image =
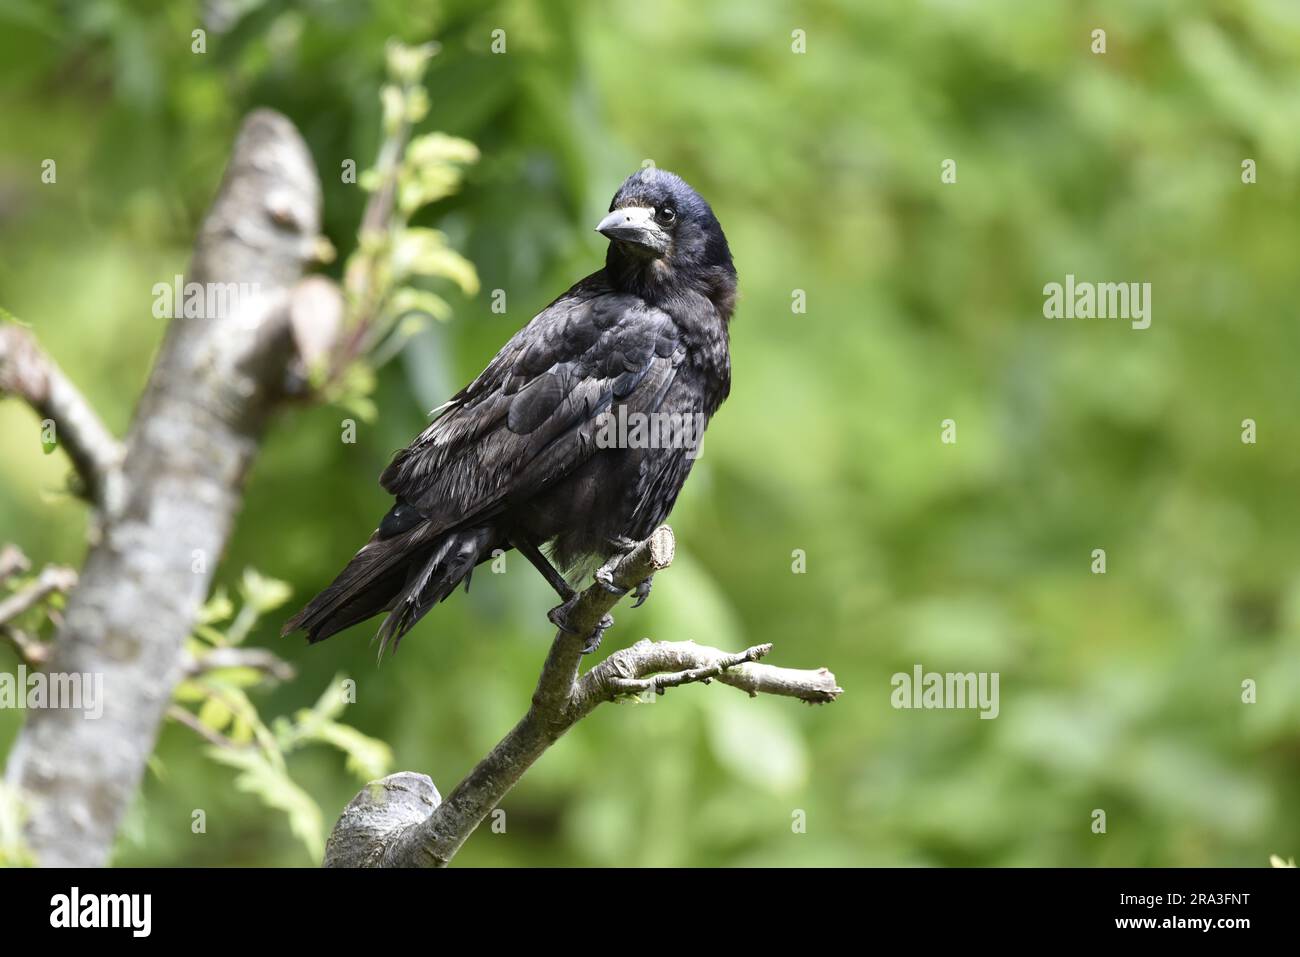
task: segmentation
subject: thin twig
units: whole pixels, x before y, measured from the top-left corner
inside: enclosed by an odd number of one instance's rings
[[[0,323],[0,396],[13,395],[25,401],[40,416],[53,422],[55,443],[64,449],[81,479],[88,499],[98,506],[111,510],[117,507],[122,497],[120,468],[123,454],[122,446],[102,422],[90,404],[39,345],[30,330],[11,322]]]
[[[28,571],[30,567],[30,562],[20,549],[12,544],[5,544],[0,550],[0,583],[17,574]]]
[[[336,354],[326,385],[336,382],[355,360],[367,351],[369,337],[383,306],[383,294],[376,300],[374,286],[377,267],[376,247],[390,249],[397,238],[393,214],[396,207],[398,182],[403,158],[413,128],[404,110],[398,128],[387,136],[382,144],[375,168],[379,179],[364,208],[358,232],[360,246],[369,250],[356,258],[345,272],[344,285],[353,314],[343,347]],[[401,95],[405,101],[415,83],[402,85]]]
[[[180,705],[173,704],[168,707],[166,713],[167,717],[193,730],[210,743],[219,747],[236,750],[252,746],[238,744],[234,740],[207,726],[194,714]]]
[[[612,655],[581,678],[575,698],[579,706],[589,711],[595,705],[622,695],[653,691],[661,694],[667,688],[695,682],[706,683],[715,680],[747,692],[753,697],[760,693],[794,697],[811,704],[830,703],[842,693],[833,674],[826,669],[806,670],[782,668],[756,663],[772,649],[772,644],[757,645],[739,653],[728,653],[690,641],[676,642],[643,640]]]
[[[41,667],[48,661],[52,646],[24,630],[8,626],[1,626],[0,631],[0,637],[6,641],[12,646],[22,662],[33,667]]]
[[[280,682],[289,682],[297,675],[292,665],[268,650],[259,648],[219,647],[210,649],[200,656],[186,655],[183,661],[183,669],[186,677],[196,677],[212,671],[231,668],[249,668],[259,671]]]
[[[77,574],[75,570],[62,566],[48,566],[43,569],[36,579],[17,591],[0,601],[0,626],[6,625],[55,592],[65,593],[71,590],[77,583]]]
[[[715,661],[685,670],[657,672],[661,666],[656,663],[635,662],[631,665],[635,674],[651,673],[650,677],[628,677],[621,675],[611,675],[602,685],[616,694],[639,694],[652,691],[661,695],[667,688],[695,682],[708,683],[728,669],[749,662],[756,661],[771,650],[771,643],[752,647],[741,653],[719,655]],[[650,646],[649,641],[642,641],[629,650],[634,654],[644,646]],[[592,669],[583,681],[597,674],[597,669]],[[603,683],[597,678],[593,683],[598,687]],[[715,649],[699,649],[711,654]],[[709,655],[701,654],[699,660],[705,660]],[[616,654],[606,661],[617,660]]]
[[[48,660],[51,646],[25,630],[13,626],[12,622],[54,593],[66,593],[75,587],[78,575],[73,569],[61,566],[46,566],[37,578],[0,601],[0,637],[12,645],[22,661],[33,666],[41,666]],[[27,567],[27,559],[15,548],[8,546],[0,554],[0,563],[7,562],[12,569],[17,570]],[[0,573],[0,581],[9,575]]]

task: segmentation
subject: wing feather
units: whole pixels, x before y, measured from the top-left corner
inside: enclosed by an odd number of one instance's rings
[[[538,492],[566,476],[596,452],[597,417],[618,401],[645,412],[658,407],[684,355],[677,328],[668,314],[633,296],[620,294],[584,281],[533,319],[510,340],[475,380],[446,404],[442,413],[408,448],[397,454],[379,481],[387,491],[425,513],[436,529],[479,519]]]

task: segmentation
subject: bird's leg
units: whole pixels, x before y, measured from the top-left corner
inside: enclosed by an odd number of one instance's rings
[[[561,604],[548,611],[548,619],[561,630],[572,635],[578,632],[568,624],[568,613],[579,595],[551,564],[532,541],[521,535],[511,535],[510,543],[532,563],[554,589],[562,600]],[[604,633],[614,622],[613,616],[606,613],[588,638],[583,648],[583,655],[593,652],[599,647]]]
[[[625,555],[635,549],[639,543],[638,540],[625,536],[617,536],[607,540],[608,545],[620,556]]]
[[[554,568],[533,542],[523,535],[510,535],[509,539],[511,544],[534,565],[556,592],[562,600],[567,603],[573,599],[577,593],[568,583],[560,572]]]

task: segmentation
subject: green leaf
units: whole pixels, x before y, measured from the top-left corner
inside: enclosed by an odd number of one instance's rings
[[[195,629],[195,635],[202,638],[212,646],[224,646],[228,643],[226,635],[217,629],[207,625],[198,625]]]
[[[392,40],[386,47],[386,66],[390,77],[396,82],[407,85],[419,83],[423,78],[429,61],[441,48],[435,41],[417,45],[407,45]]]
[[[422,313],[440,321],[445,321],[451,318],[452,310],[449,304],[441,297],[433,293],[407,286],[401,288],[392,296],[388,311],[390,318],[396,320],[413,313]]]
[[[197,682],[187,679],[179,682],[173,692],[173,700],[179,703],[193,703],[201,701],[208,697],[210,691]]]
[[[421,227],[413,227],[405,230],[399,235],[393,254],[394,278],[398,281],[412,275],[445,278],[455,282],[467,296],[476,294],[479,288],[479,279],[472,263],[448,245],[444,234],[437,230]]]
[[[212,760],[239,770],[234,784],[238,789],[255,795],[267,806],[285,813],[292,831],[302,842],[313,860],[321,860],[324,850],[324,822],[322,813],[316,802],[291,779],[285,770],[272,764],[263,752],[255,749],[234,749],[213,747],[205,751]]]
[[[402,319],[395,331],[395,336],[404,341],[418,334],[427,327],[426,316],[422,314],[409,314]]]
[[[249,688],[261,684],[265,677],[263,673],[256,668],[245,666],[235,666],[226,668],[215,669],[208,674],[210,678],[222,684],[240,688]]]
[[[367,423],[375,422],[378,413],[376,405],[369,397],[375,386],[375,371],[367,361],[361,360],[351,364],[346,371],[337,393],[331,399],[355,418]]]
[[[404,118],[407,124],[414,125],[420,122],[427,116],[430,104],[427,92],[421,87],[414,87],[407,92],[405,100],[405,113]]]
[[[366,423],[372,423],[377,420],[378,414],[377,405],[368,396],[360,395],[346,395],[339,398],[339,404],[354,417]]]
[[[329,720],[320,720],[312,725],[312,739],[332,745],[346,754],[345,767],[363,782],[383,777],[390,771],[394,758],[391,748],[383,741],[366,735],[351,726]]]
[[[254,739],[254,729],[251,723],[243,716],[237,714],[234,719],[228,732],[228,736],[236,745],[245,745],[251,743]]]
[[[341,715],[347,707],[348,702],[345,692],[344,682],[348,680],[346,674],[338,673],[333,679],[330,685],[312,708],[310,713],[322,719],[334,719]]]
[[[200,708],[198,714],[199,721],[206,726],[217,732],[223,731],[234,715],[232,710],[224,701],[217,697],[208,696]]]
[[[225,586],[218,586],[199,612],[196,620],[203,625],[210,625],[227,620],[234,614],[234,605]]]
[[[381,90],[381,100],[383,128],[386,136],[394,136],[402,127],[406,106],[405,99],[400,88],[391,84],[384,86]]]
[[[252,568],[244,570],[240,588],[246,602],[254,607],[259,614],[264,614],[279,607],[289,600],[292,594],[292,587],[285,582],[262,575]]]
[[[311,740],[317,737],[316,731],[319,725],[328,721],[332,721],[342,715],[349,703],[344,691],[345,674],[338,673],[312,708],[298,710],[291,721],[284,718],[277,719],[276,724],[277,737],[283,749],[291,750],[306,740]]]
[[[276,737],[260,718],[256,708],[245,692],[238,686],[223,681],[218,673],[206,675],[204,680],[210,687],[209,694],[218,695],[235,717],[241,718],[250,728],[259,747],[273,765],[283,768],[285,764],[284,756],[279,742]]]
[[[468,140],[438,132],[434,132],[413,138],[407,147],[406,162],[417,168],[432,167],[436,165],[467,164],[476,162],[480,156],[478,148]]]
[[[469,141],[439,133],[431,133],[413,139],[408,146],[398,179],[398,206],[408,218],[421,207],[451,195],[458,190],[462,180],[460,165],[475,162],[479,156],[477,148]]]

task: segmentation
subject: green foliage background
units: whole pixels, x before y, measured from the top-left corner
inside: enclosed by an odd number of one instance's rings
[[[1259,865],[1300,847],[1300,546],[1297,539],[1296,249],[1300,246],[1300,15],[1290,0],[954,0],[756,4],[745,0],[594,3],[221,0],[194,2],[0,0],[0,303],[26,320],[117,430],[124,430],[164,328],[151,314],[152,285],[181,271],[243,113],[261,104],[286,112],[306,136],[324,179],[326,232],[343,255],[352,249],[364,194],[339,180],[342,161],[373,162],[386,38],[443,43],[427,77],[431,128],[472,139],[483,152],[460,194],[421,214],[476,263],[484,291],[470,300],[447,287],[456,317],[425,332],[379,377],[378,420],[343,445],[337,407],[292,411],[279,419],[251,478],[244,511],[217,580],[234,586],[247,565],[290,582],[303,600],[335,573],[388,506],[374,480],[390,454],[530,316],[600,261],[603,245],[591,229],[619,182],[646,158],[682,174],[712,202],[732,242],[744,296],[732,328],[735,384],[673,518],[682,554],[643,609],[620,611],[605,651],[643,637],[692,638],[732,649],[772,640],[776,664],[832,667],[847,693],[830,708],[744,697],[718,685],[675,690],[653,705],[605,707],[563,739],[506,800],[507,833],[478,832],[458,859],[463,864]],[[277,648],[301,674],[257,703],[270,716],[310,707],[339,671],[359,683],[346,722],[393,747],[396,768],[427,771],[446,792],[523,712],[548,640],[546,585],[520,560],[437,609],[381,668],[362,628],[313,649],[277,637],[278,615],[260,620],[248,642]],[[189,729],[170,723],[115,858],[119,864],[313,864],[283,816],[240,790]],[[67,463],[42,451],[35,417],[11,401],[0,405],[0,534],[40,561],[80,562],[86,513],[61,490]],[[920,663],[930,670],[1001,672],[1001,717],[891,709],[890,676]],[[1064,277],[1153,283],[1153,326],[1043,319],[1041,287]],[[317,747],[289,757],[294,777],[332,820],[358,787],[336,752]],[[0,711],[0,755],[16,733],[19,715]],[[1108,574],[1090,574],[1091,549],[1107,549]],[[58,160],[58,184],[40,183],[42,159]],[[208,53],[189,50],[207,10]],[[958,160],[958,184],[940,184],[943,159]],[[939,443],[944,418],[958,422],[958,444]],[[191,809],[206,809],[208,833],[191,834]],[[506,289],[508,313],[490,312],[490,290]],[[1244,157],[1258,161],[1258,184],[1240,182]],[[1242,419],[1258,421],[1258,444],[1241,443]],[[1241,703],[1243,679],[1258,681],[1258,704]],[[1092,809],[1107,810],[1108,833],[1091,833]],[[1106,55],[1088,50],[1096,27],[1108,32]],[[807,291],[808,313],[791,314],[793,289]],[[791,53],[791,30],[806,30],[807,54]],[[489,52],[495,28],[506,30],[507,54]],[[806,550],[807,573],[791,573],[792,550]],[[807,812],[807,834],[791,833],[794,810]]]

